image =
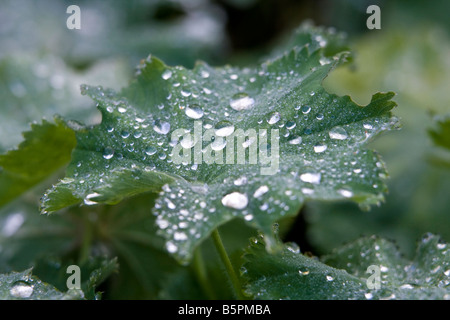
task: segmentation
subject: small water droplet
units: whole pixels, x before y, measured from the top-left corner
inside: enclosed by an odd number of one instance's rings
[[[215,151],[219,151],[225,148],[227,142],[226,139],[223,138],[219,136],[211,143],[211,149]]]
[[[148,155],[154,155],[157,151],[157,149],[156,148],[152,146],[148,146],[145,150],[145,153]]]
[[[300,136],[295,136],[291,138],[288,142],[289,144],[293,145],[297,145],[301,143],[302,141],[302,137]]]
[[[166,70],[162,73],[162,77],[165,81],[166,80],[170,79],[172,75],[172,71],[167,69],[168,70]]]
[[[264,186],[261,186],[257,189],[255,191],[253,195],[253,197],[258,198],[260,197],[269,191],[269,189],[267,185],[262,185]]]
[[[316,119],[320,121],[324,119],[324,115],[322,113],[318,113],[316,116]]]
[[[234,185],[238,186],[245,185],[248,181],[247,177],[244,176],[239,178],[235,180],[234,181]]]
[[[300,253],[300,248],[296,243],[292,242],[286,244],[286,247],[290,252],[295,253]]]
[[[314,150],[316,153],[320,153],[324,152],[327,148],[327,145],[318,144],[314,146]]]
[[[285,125],[288,130],[290,130],[296,127],[296,123],[293,121],[287,121]]]
[[[221,201],[224,206],[240,210],[244,209],[248,204],[248,199],[247,195],[237,192],[233,192],[229,194],[228,194],[223,197]]]
[[[281,114],[278,112],[273,112],[271,113],[270,113],[267,119],[267,123],[271,125],[276,124],[281,118]]]
[[[188,106],[185,110],[185,114],[189,117],[193,119],[199,119],[203,117],[204,113],[201,107],[195,104],[194,104],[190,106]]]
[[[252,214],[248,214],[244,216],[244,218],[246,221],[250,221],[253,220],[254,216]]]
[[[241,92],[236,94],[231,98],[230,103],[230,107],[237,111],[246,110],[251,108],[254,106],[255,100],[252,98],[246,93]]]
[[[86,196],[84,200],[84,204],[89,205],[94,205],[99,204],[96,201],[90,200],[97,197],[101,195],[100,194],[95,192],[92,193],[87,195]]]
[[[321,174],[319,173],[305,173],[300,175],[300,179],[305,182],[315,184],[319,184],[321,179]]]
[[[304,114],[307,114],[311,111],[311,107],[307,105],[303,105],[301,108],[301,112]]]
[[[176,253],[178,251],[178,247],[172,242],[170,242],[170,241],[166,243],[166,248],[169,253]]]
[[[353,192],[349,190],[345,189],[340,189],[336,191],[338,192],[338,193],[347,198],[349,198],[353,196]]]
[[[326,277],[327,281],[332,281],[335,279],[331,276],[327,275]]]

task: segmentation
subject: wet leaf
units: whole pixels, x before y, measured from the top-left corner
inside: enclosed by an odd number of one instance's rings
[[[324,256],[321,260],[302,254],[297,245],[292,243],[286,244],[278,252],[271,254],[266,251],[263,238],[254,238],[244,257],[246,261],[241,270],[241,275],[246,282],[245,287],[245,294],[258,299],[313,299],[328,300],[367,299],[434,300],[450,298],[450,251],[447,243],[441,242],[437,236],[428,234],[420,241],[415,256],[411,262],[403,258],[393,243],[380,238],[372,237],[363,238],[335,250],[330,255]]]
[[[380,132],[393,128],[398,123],[389,111],[396,105],[391,99],[394,93],[376,93],[366,107],[357,106],[348,96],[340,97],[326,92],[320,84],[330,71],[347,57],[347,52],[336,53],[331,59],[324,55],[328,41],[314,38],[315,42],[295,47],[256,68],[212,67],[200,61],[192,71],[181,67],[169,67],[154,57],[149,57],[140,67],[136,79],[119,93],[100,87],[85,86],[82,91],[96,102],[102,114],[102,123],[93,127],[75,127],[77,143],[65,178],[45,194],[42,201],[42,212],[51,212],[75,204],[116,203],[124,198],[145,192],[161,192],[153,211],[161,234],[165,237],[167,250],[183,263],[189,260],[195,247],[216,227],[236,217],[243,218],[250,226],[260,229],[270,237],[272,224],[282,217],[296,215],[306,199],[330,200],[349,199],[366,206],[380,202],[386,189],[384,181],[387,175],[382,161],[374,151],[364,148],[364,144]],[[331,40],[334,34],[326,34]]]

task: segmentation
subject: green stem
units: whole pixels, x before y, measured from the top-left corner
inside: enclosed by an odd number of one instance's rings
[[[213,300],[217,299],[214,291],[211,286],[209,281],[208,280],[207,273],[204,262],[200,246],[195,250],[193,260],[193,268],[197,278],[203,290],[209,299]]]
[[[224,265],[230,279],[236,295],[237,299],[242,300],[246,299],[242,292],[241,285],[239,280],[236,274],[229,258],[224,246],[217,228],[212,232],[213,241],[221,259]]]
[[[83,238],[81,243],[80,252],[79,250],[78,264],[81,265],[85,263],[88,260],[90,252],[92,239],[93,239],[93,227],[87,217],[84,217],[83,220],[84,231],[82,236]]]

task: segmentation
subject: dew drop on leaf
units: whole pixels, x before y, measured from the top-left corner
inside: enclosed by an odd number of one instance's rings
[[[24,282],[20,282],[16,284],[10,289],[10,294],[15,297],[20,298],[28,298],[32,295],[34,290],[32,286]]]
[[[335,127],[329,131],[329,137],[332,139],[339,140],[343,140],[347,139],[348,135],[345,129],[341,127]]]
[[[170,79],[172,75],[172,71],[170,70],[165,70],[162,74],[162,79],[166,80]]]
[[[198,119],[202,118],[204,113],[201,107],[193,103],[193,105],[189,106],[185,109],[185,114],[190,118],[194,119]]]
[[[224,206],[229,207],[235,209],[241,210],[247,207],[248,203],[248,199],[247,195],[237,192],[231,192],[233,193],[228,194],[223,197],[221,201]]]
[[[246,110],[251,108],[254,106],[255,100],[252,98],[246,93],[241,92],[236,94],[231,98],[230,103],[230,107],[237,111]]]
[[[300,175],[300,179],[304,182],[316,184],[320,183],[321,178],[321,174],[319,173],[305,173]]]
[[[270,113],[267,119],[267,123],[271,125],[276,124],[281,118],[281,114],[278,112],[273,112],[271,113]]]
[[[217,123],[214,128],[215,132],[216,135],[220,137],[225,137],[230,135],[234,132],[235,128],[233,124],[230,122],[226,120],[224,120]]]
[[[164,134],[163,135],[167,134],[170,130],[170,123],[164,121],[158,120],[156,120],[154,125],[153,127],[154,131],[160,134]]]

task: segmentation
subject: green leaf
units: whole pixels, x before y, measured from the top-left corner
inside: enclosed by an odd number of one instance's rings
[[[51,285],[43,282],[36,277],[31,275],[33,270],[29,269],[22,272],[14,272],[7,274],[0,274],[0,300],[52,300],[83,299],[83,292],[80,290],[72,289],[64,293],[61,292]]]
[[[3,205],[13,199],[38,183],[44,180],[64,166],[70,161],[71,153],[76,144],[74,132],[69,128],[60,120],[55,117],[55,124],[43,120],[42,124],[31,124],[31,131],[24,133],[24,141],[15,149],[9,151],[5,154],[0,156],[0,206]]]
[[[450,150],[450,115],[446,115],[448,116],[443,116],[437,119],[437,128],[436,128],[429,130],[429,133],[435,144]]]
[[[236,217],[242,218],[251,226],[270,234],[272,224],[282,217],[296,215],[306,199],[330,200],[351,199],[365,206],[380,202],[386,189],[384,181],[387,175],[383,164],[376,152],[363,148],[364,144],[378,133],[395,127],[396,119],[392,117],[390,111],[396,104],[392,101],[393,93],[376,93],[366,107],[357,106],[348,96],[340,97],[326,92],[320,83],[335,66],[345,61],[347,52],[338,53],[331,59],[324,55],[327,42],[315,40],[319,45],[307,44],[296,47],[256,68],[211,67],[205,63],[198,63],[193,70],[177,67],[169,67],[151,56],[140,66],[137,78],[120,93],[98,87],[85,86],[81,92],[93,98],[102,114],[102,122],[99,126],[78,128],[76,132],[77,143],[65,179],[47,192],[42,199],[42,212],[51,212],[78,203],[93,205],[97,203],[116,203],[126,197],[145,192],[155,192],[162,190],[154,209],[160,232],[166,239],[166,249],[183,263],[189,260],[195,247],[215,228]],[[244,140],[234,144],[235,134],[254,132],[257,141],[249,140],[245,143],[257,159],[254,164],[249,157],[244,163],[237,163],[236,155],[245,155]],[[191,153],[191,158],[178,164],[176,156],[181,148]],[[203,149],[218,160],[209,165]],[[273,155],[265,163],[262,156],[268,149]],[[196,135],[174,136],[179,132],[176,128]],[[220,137],[228,135],[227,145],[220,144]],[[203,134],[215,135],[214,146],[211,137],[203,138]]]
[[[259,299],[396,299],[404,300],[445,299],[450,298],[450,251],[447,243],[442,243],[436,235],[427,234],[419,243],[415,257],[412,261],[408,261],[402,257],[393,243],[377,237],[370,237],[364,238],[337,249],[331,254],[324,257],[320,260],[303,255],[295,244],[287,244],[278,252],[271,254],[266,251],[263,238],[255,238],[246,253],[242,273],[243,278],[246,282],[245,289],[247,294]],[[379,288],[371,286],[376,283],[374,269],[379,272]]]

